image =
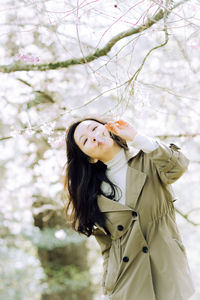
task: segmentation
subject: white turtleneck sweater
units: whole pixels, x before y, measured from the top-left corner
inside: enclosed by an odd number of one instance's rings
[[[122,192],[122,196],[120,200],[119,201],[120,203],[125,204],[126,194],[126,184],[127,162],[124,148],[122,148],[114,157],[114,158],[104,163],[108,166],[107,167],[106,173],[109,179],[120,188]],[[135,137],[132,142],[127,142],[128,146],[133,146],[134,148],[141,149],[143,152],[148,153],[158,148],[159,145],[154,138],[148,137],[144,135],[137,133]],[[102,182],[101,187],[104,192],[108,193],[112,192],[110,187],[106,182]],[[116,194],[118,200],[121,194],[119,191],[119,194]]]

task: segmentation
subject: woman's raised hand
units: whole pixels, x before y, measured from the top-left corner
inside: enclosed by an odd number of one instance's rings
[[[137,134],[137,130],[131,125],[127,122],[121,119],[120,120],[112,122],[108,122],[108,123],[104,125],[107,129],[108,130],[118,136],[126,140],[127,141],[132,141],[136,135]]]

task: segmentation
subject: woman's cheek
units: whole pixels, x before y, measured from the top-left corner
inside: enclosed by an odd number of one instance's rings
[[[96,145],[90,145],[92,144],[88,145],[90,144],[87,145],[87,150],[89,154],[93,154],[96,150]]]

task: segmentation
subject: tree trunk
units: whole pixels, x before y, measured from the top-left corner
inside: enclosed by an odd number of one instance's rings
[[[71,234],[77,236],[78,242],[70,242],[62,246],[54,245],[53,248],[47,244],[45,249],[44,243],[42,247],[38,246],[38,255],[46,276],[46,282],[49,286],[44,291],[41,297],[42,300],[93,300],[94,291],[90,280],[87,256],[88,250],[86,244],[86,239],[82,238],[76,233],[71,232]],[[66,219],[65,221],[63,210],[58,210],[48,209],[34,215],[34,225],[40,228],[41,233],[43,233],[47,230],[62,230],[67,230]],[[37,202],[33,203],[33,207],[42,207],[42,203]],[[51,244],[51,239],[49,236],[49,241]]]

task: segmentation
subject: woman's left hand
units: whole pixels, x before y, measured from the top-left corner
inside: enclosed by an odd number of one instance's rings
[[[116,135],[117,135],[123,139],[124,139],[127,141],[133,141],[133,140],[137,133],[137,130],[131,125],[127,122],[121,119],[120,120],[112,122],[108,122],[105,126],[107,129],[108,130]]]

